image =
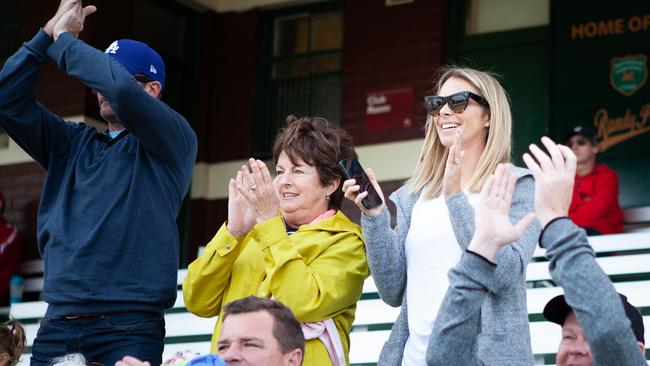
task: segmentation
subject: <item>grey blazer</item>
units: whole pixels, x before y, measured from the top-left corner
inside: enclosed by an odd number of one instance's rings
[[[485,365],[533,365],[526,304],[525,283],[526,267],[534,251],[540,230],[537,220],[518,241],[502,249],[496,257],[497,267],[493,286],[481,308],[480,316],[481,330],[478,339],[478,355]],[[381,352],[378,365],[401,366],[403,351],[409,335],[406,298],[406,273],[405,242],[410,225],[412,209],[421,193],[412,194],[409,187],[403,186],[390,196],[397,208],[397,226],[392,230],[390,226],[390,215],[386,207],[377,217],[361,216],[361,223],[366,241],[368,264],[382,300],[392,307],[401,306],[401,311]],[[474,233],[474,210],[462,191],[446,199],[452,226],[461,250],[466,249]],[[517,179],[509,217],[515,222],[534,210],[534,179],[528,170],[512,166],[511,170]]]
[[[547,249],[551,275],[564,289],[566,301],[573,308],[590,344],[594,365],[646,366],[647,362],[638,347],[620,299],[608,277],[595,261],[595,255],[587,240],[584,230],[580,229],[567,218],[552,221],[544,230],[539,243]],[[477,255],[466,251],[459,262],[449,273],[450,285],[443,301],[440,314],[437,318],[427,350],[427,364],[431,366],[463,365],[472,366],[484,365],[476,355],[476,344],[481,306],[490,292],[498,267]]]

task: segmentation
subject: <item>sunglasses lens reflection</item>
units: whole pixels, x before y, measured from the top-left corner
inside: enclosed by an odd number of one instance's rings
[[[433,96],[435,97],[428,97],[425,104],[427,110],[430,115],[437,116],[444,105],[444,101],[445,102],[443,97]]]
[[[455,94],[450,96],[449,97],[449,102],[448,104],[451,110],[455,113],[462,113],[466,108],[468,104],[469,95],[465,94]]]
[[[435,117],[439,115],[441,110],[446,103],[452,111],[457,114],[462,113],[467,107],[469,99],[468,93],[464,92],[444,97],[438,96],[431,96],[425,97],[425,106],[429,114]]]

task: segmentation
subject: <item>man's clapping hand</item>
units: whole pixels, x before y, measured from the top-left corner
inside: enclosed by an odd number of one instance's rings
[[[81,0],[62,0],[56,13],[47,23],[44,28],[45,32],[51,36],[56,40],[62,33],[67,32],[77,38],[79,34],[83,29],[84,23],[87,16],[95,12],[97,9],[94,5],[82,6]]]

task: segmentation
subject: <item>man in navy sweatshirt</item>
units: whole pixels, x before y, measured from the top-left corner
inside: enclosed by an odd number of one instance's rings
[[[89,362],[111,365],[127,354],[160,365],[165,331],[163,310],[175,304],[179,238],[175,219],[188,188],[197,150],[196,136],[186,120],[158,98],[165,84],[165,67],[160,55],[143,43],[127,40],[116,41],[103,53],[77,39],[86,17],[97,9],[93,6],[82,7],[80,0],[62,0],[57,13],[35,36],[8,59],[0,73],[0,126],[47,171],[38,217],[38,239],[40,252],[44,259],[44,298],[48,307],[32,349],[32,365],[46,365],[52,358],[74,352],[84,353]],[[62,70],[96,91],[102,117],[108,122],[108,131],[101,133],[86,125],[67,121],[45,109],[37,100],[35,89],[40,68],[50,57]]]

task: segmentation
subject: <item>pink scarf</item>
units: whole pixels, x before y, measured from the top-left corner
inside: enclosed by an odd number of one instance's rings
[[[342,366],[346,365],[346,361],[340,336],[335,325],[331,317],[323,321],[303,323],[301,325],[305,340],[316,339],[316,338],[322,341],[327,351],[333,366]]]
[[[319,221],[326,218],[333,216],[336,214],[336,211],[332,209],[328,210],[323,213],[307,224],[314,224]]]

